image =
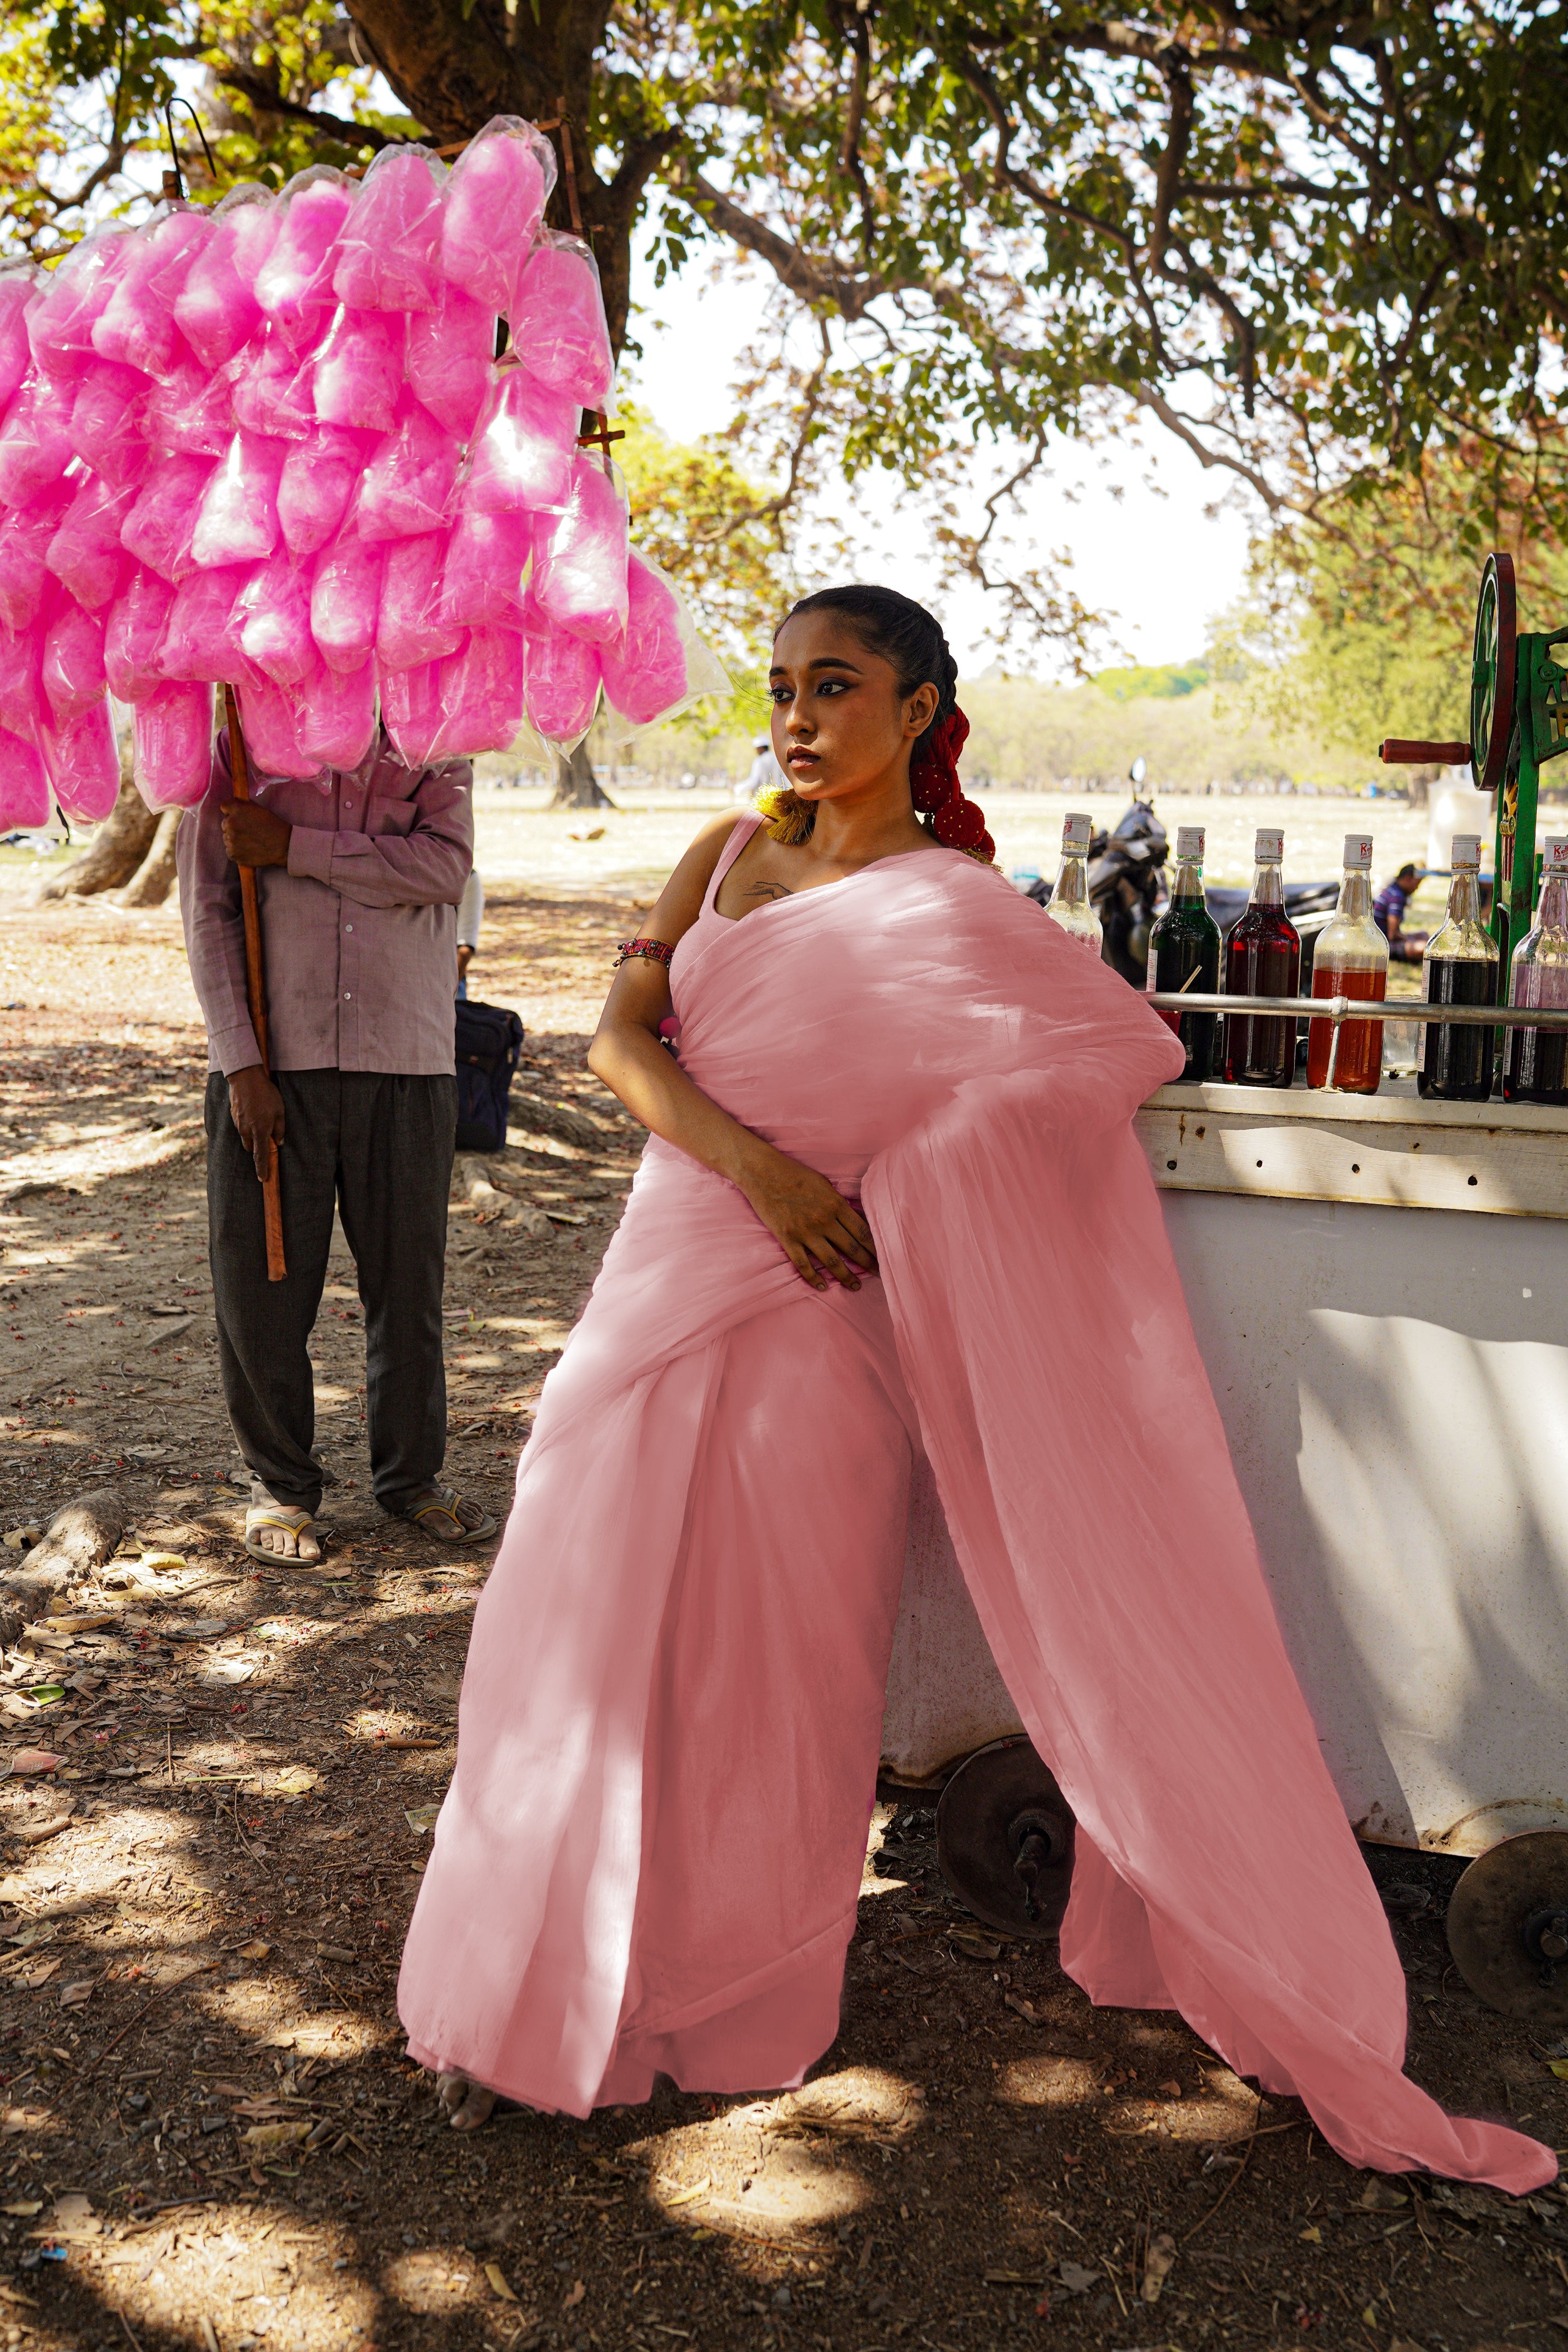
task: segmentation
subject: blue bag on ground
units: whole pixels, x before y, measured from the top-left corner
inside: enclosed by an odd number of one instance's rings
[[[458,1104],[456,1142],[458,1151],[495,1151],[505,1148],[510,1089],[521,1055],[525,1032],[517,1012],[469,1000],[458,1000],[455,1005],[456,1026],[455,1045]]]

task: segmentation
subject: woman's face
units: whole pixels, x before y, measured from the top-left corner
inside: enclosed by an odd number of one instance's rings
[[[791,617],[774,640],[770,682],[773,703],[772,736],[774,754],[795,791],[809,801],[829,800],[896,781],[907,782],[909,749],[935,715],[939,696],[935,684],[921,685],[911,697],[901,696],[893,665],[867,646],[846,615],[830,610],[819,610]]]

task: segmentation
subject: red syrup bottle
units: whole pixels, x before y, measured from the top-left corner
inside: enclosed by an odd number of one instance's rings
[[[1249,905],[1225,938],[1225,992],[1231,995],[1296,997],[1300,984],[1301,940],[1284,912],[1282,882],[1283,833],[1275,828],[1259,828],[1256,835],[1255,868]],[[1292,1084],[1296,1055],[1296,1019],[1291,1016],[1253,1016],[1233,1013],[1226,1015],[1224,1073],[1226,1083],[1287,1088]]]

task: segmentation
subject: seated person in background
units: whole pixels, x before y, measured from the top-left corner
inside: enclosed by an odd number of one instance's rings
[[[1405,933],[1402,925],[1410,900],[1424,877],[1423,870],[1407,861],[1376,896],[1373,906],[1373,920],[1388,940],[1391,961],[1421,963],[1427,937],[1426,933]]]
[[[458,908],[457,921],[457,960],[458,978],[457,995],[459,1000],[467,1000],[467,975],[469,963],[477,951],[485,903],[484,886],[477,868],[471,867]]]

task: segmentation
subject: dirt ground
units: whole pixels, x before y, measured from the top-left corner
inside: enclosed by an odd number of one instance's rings
[[[199,1113],[204,1053],[173,913],[26,908],[26,869],[0,869],[0,1534],[42,1525],[71,1494],[109,1486],[127,1502],[132,1532],[70,1616],[41,1623],[0,1667],[0,2344],[55,2352],[370,2352],[406,2347],[984,2352],[985,2347],[1550,2347],[1568,2330],[1568,2207],[1555,2191],[1525,2201],[1350,2170],[1288,2099],[1261,2099],[1170,2015],[1093,2011],[1042,1946],[1007,1945],[973,1930],[937,1874],[931,1813],[915,1800],[878,1808],[839,2040],[795,2097],[680,2098],[577,2122],[517,2116],[464,2140],[439,2125],[427,2081],[405,2061],[392,2000],[400,1943],[448,1770],[465,1641],[487,1557],[444,1556],[375,1512],[363,1449],[361,1313],[342,1238],[314,1348],[332,1547],[323,1573],[260,1572],[240,1552],[238,1466],[218,1397],[206,1267]],[[455,1188],[448,1281],[453,1473],[501,1512],[534,1398],[583,1299],[632,1173],[637,1139],[583,1067],[587,1034],[638,885],[493,888],[479,992],[521,1010],[531,1035],[496,1201]],[[1448,1963],[1441,1917],[1457,1864],[1372,1852],[1411,1984],[1413,2074],[1444,2101],[1568,2144],[1568,2088],[1531,2035],[1481,2009]]]

